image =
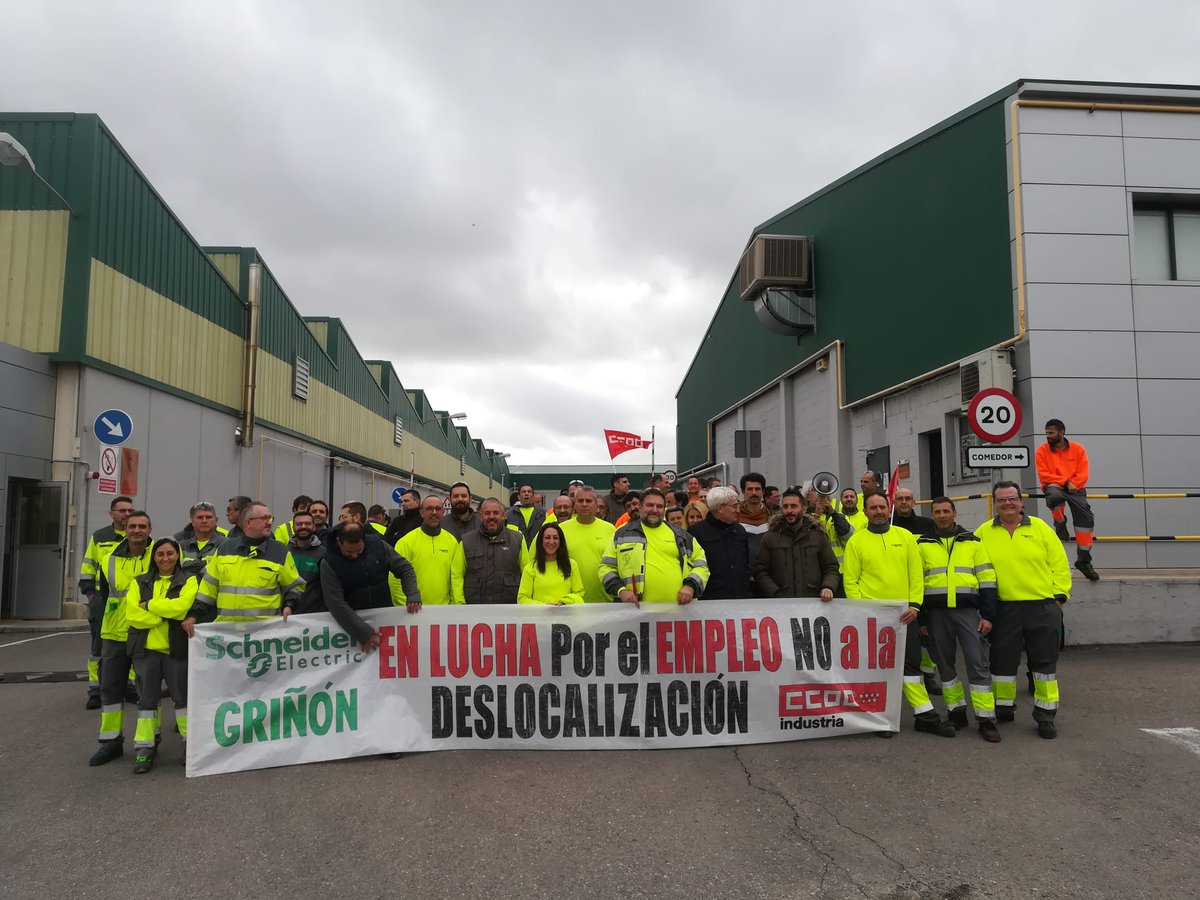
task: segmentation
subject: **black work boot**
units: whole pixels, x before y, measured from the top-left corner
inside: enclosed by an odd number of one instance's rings
[[[122,756],[123,754],[123,742],[119,740],[111,741],[102,742],[89,761],[89,766],[98,766],[106,764]]]
[[[89,690],[86,705],[86,709],[91,710],[99,709],[102,707],[102,703],[98,689],[94,691]]]
[[[1015,721],[1015,706],[996,705],[996,717],[998,722],[1006,723]]]
[[[948,720],[953,727],[957,730],[967,727],[968,723],[968,714],[965,707],[959,707],[950,711],[948,715]]]
[[[928,733],[944,737],[955,737],[957,733],[956,729],[950,722],[940,719],[935,712],[918,716],[914,720],[914,729],[919,732]]]
[[[1078,570],[1090,581],[1094,582],[1100,580],[1100,576],[1093,566],[1089,554],[1086,558],[1081,555],[1073,566]]]
[[[979,722],[979,733],[983,740],[991,743],[1000,742],[1001,738],[999,731],[995,722],[990,719],[981,719]]]

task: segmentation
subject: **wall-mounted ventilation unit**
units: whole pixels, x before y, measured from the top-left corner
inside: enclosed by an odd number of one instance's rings
[[[960,399],[962,409],[966,410],[975,394],[989,388],[1000,388],[1011,392],[1013,388],[1013,370],[1007,350],[987,350],[962,360],[959,365]]]
[[[806,236],[757,235],[743,255],[739,264],[740,298],[754,303],[755,314],[763,326],[778,334],[799,335],[816,329],[816,308],[812,264],[812,239]]]
[[[399,416],[394,417],[394,444],[397,446],[401,446],[404,438],[404,427],[402,418]]]
[[[310,370],[308,361],[298,355],[294,359],[293,397],[302,401],[307,402],[309,391]]]

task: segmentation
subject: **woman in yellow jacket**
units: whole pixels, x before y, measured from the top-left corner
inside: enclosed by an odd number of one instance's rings
[[[534,559],[527,564],[523,572],[518,594],[518,604],[562,605],[583,603],[583,585],[577,563],[569,557],[565,539],[560,527],[556,523],[550,522],[543,525],[537,534]]]
[[[186,747],[187,725],[187,637],[181,626],[196,598],[199,580],[180,567],[180,546],[173,538],[162,538],[153,543],[151,570],[137,578],[125,596],[126,614],[129,627],[128,651],[138,678],[138,716],[134,742],[135,756],[134,774],[146,774],[152,767],[160,739],[162,682],[165,678],[174,707],[176,724]]]

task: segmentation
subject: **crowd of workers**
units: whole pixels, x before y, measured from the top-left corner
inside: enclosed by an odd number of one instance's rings
[[[224,529],[212,503],[193,504],[186,527],[172,536],[154,539],[150,517],[124,496],[111,501],[111,524],[91,536],[79,586],[87,597],[92,631],[88,708],[101,710],[100,743],[89,764],[102,765],[123,755],[125,703],[136,704],[135,773],[151,771],[161,737],[161,700],[164,681],[174,706],[177,731],[187,741],[187,653],[196,623],[254,621],[327,610],[368,653],[378,647],[379,636],[361,613],[372,608],[404,606],[413,614],[425,604],[689,603],[694,600],[762,597],[908,601],[900,621],[907,629],[902,692],[915,714],[915,730],[951,738],[968,724],[967,695],[980,734],[988,743],[1001,741],[997,723],[1014,721],[1021,654],[1026,656],[1038,735],[1055,738],[1062,606],[1070,596],[1071,576],[1062,540],[1064,505],[1073,510],[1080,556],[1075,565],[1090,579],[1092,517],[1086,501],[1087,457],[1081,446],[1065,440],[1062,422],[1050,420],[1036,460],[1056,528],[1025,514],[1021,490],[1013,481],[993,486],[995,515],[970,532],[957,523],[955,502],[946,496],[932,499],[929,518],[916,514],[913,491],[893,485],[889,497],[877,472],[863,472],[859,488],[823,496],[810,482],[781,491],[756,472],[741,477],[737,488],[691,476],[684,490],[670,490],[658,474],[638,493],[623,474],[613,475],[608,493],[574,480],[548,507],[528,483],[507,499],[486,498],[476,506],[466,483],[454,484],[445,498],[407,489],[398,516],[356,501],[342,504],[335,524],[328,503],[303,495],[294,498],[290,518],[277,524],[267,504],[244,496],[229,498]],[[935,710],[930,693],[943,696],[947,717]],[[959,650],[966,665],[966,689],[955,665]]]

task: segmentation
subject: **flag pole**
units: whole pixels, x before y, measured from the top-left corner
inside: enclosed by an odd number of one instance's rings
[[[651,475],[653,476],[655,473],[654,460],[655,462],[655,426],[652,424],[652,431],[651,452],[652,456]]]

